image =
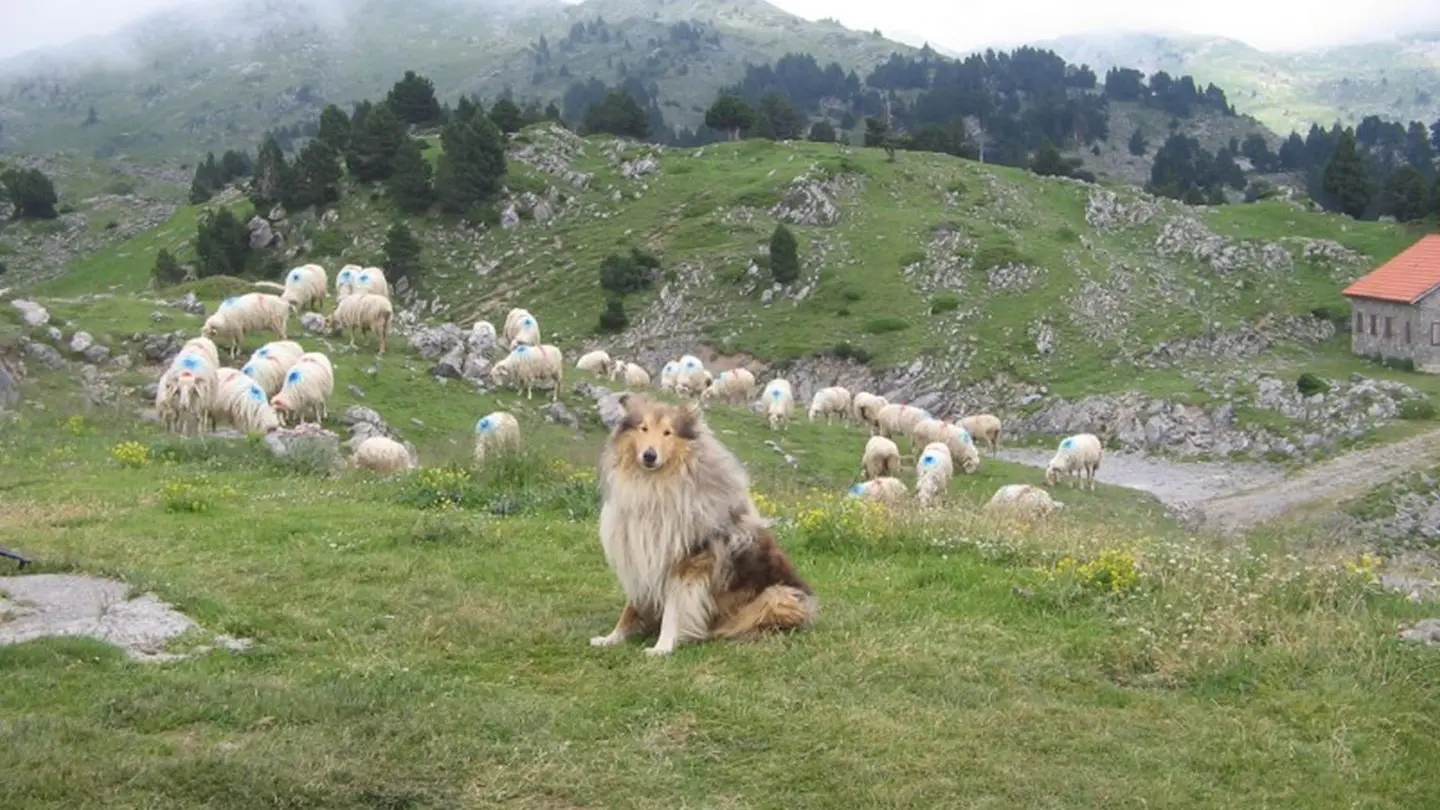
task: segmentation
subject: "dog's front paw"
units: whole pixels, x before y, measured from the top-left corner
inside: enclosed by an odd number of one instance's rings
[[[657,656],[668,656],[674,652],[674,647],[662,647],[657,645],[643,649],[646,655]]]
[[[589,642],[591,646],[600,647],[604,647],[613,646],[619,644],[623,639],[613,634],[608,635],[592,637]]]

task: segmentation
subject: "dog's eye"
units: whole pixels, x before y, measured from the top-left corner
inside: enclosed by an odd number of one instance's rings
[[[640,428],[642,432],[648,432],[648,426],[641,426],[641,428]]]
[[[671,436],[672,434],[671,430],[666,429],[663,433],[664,436]]]

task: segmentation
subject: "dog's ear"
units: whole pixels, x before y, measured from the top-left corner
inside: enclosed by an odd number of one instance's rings
[[[677,408],[674,424],[677,435],[686,440],[695,440],[698,436],[699,430],[703,424],[703,414],[698,404],[692,401],[687,401]]]

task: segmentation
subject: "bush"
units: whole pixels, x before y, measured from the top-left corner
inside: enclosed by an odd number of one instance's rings
[[[865,324],[864,331],[873,334],[882,334],[903,331],[910,328],[910,324],[901,318],[891,316],[872,319]]]
[[[166,511],[171,512],[205,513],[211,510],[218,501],[235,497],[236,492],[231,486],[214,484],[207,476],[197,475],[190,479],[171,480],[162,485],[160,494]]]
[[[902,270],[913,265],[923,263],[927,257],[923,250],[916,250],[907,253],[900,258],[899,265]]]
[[[782,223],[777,225],[771,236],[770,245],[770,267],[772,276],[777,283],[789,284],[799,279],[801,269],[797,242],[792,232]]]
[[[603,332],[616,333],[623,331],[629,326],[628,316],[625,311],[623,299],[618,296],[612,296],[607,299],[605,307],[599,317],[599,330]]]
[[[157,286],[171,286],[185,281],[185,271],[168,250],[162,248],[158,253],[152,271],[152,275]]]
[[[1303,396],[1309,396],[1319,393],[1323,394],[1330,390],[1330,385],[1325,381],[1312,373],[1306,372],[1300,375],[1296,382],[1297,389]]]
[[[612,253],[602,259],[599,270],[601,288],[618,296],[647,289],[653,285],[656,272],[660,266],[660,262],[654,255],[632,247],[627,254]]]
[[[839,359],[852,361],[863,364],[869,363],[873,358],[873,354],[863,347],[854,345],[848,341],[841,341],[824,352],[824,354]]]
[[[1401,419],[1419,421],[1426,421],[1436,419],[1437,410],[1434,404],[1427,397],[1407,399],[1401,402],[1398,412]]]
[[[956,293],[938,293],[931,299],[930,314],[935,315],[957,310],[961,302],[960,298]]]

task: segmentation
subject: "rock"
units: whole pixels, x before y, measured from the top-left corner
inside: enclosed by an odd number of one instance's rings
[[[466,333],[452,322],[435,327],[419,326],[409,336],[410,344],[424,360],[437,360],[465,341]]]
[[[471,331],[466,338],[467,350],[473,354],[486,354],[498,345],[498,337],[495,327],[487,321],[477,321],[472,327]]]
[[[158,381],[148,383],[141,387],[140,392],[143,399],[148,402],[154,402],[159,387]]]
[[[49,340],[56,344],[61,344],[64,340],[64,333],[57,327],[51,326],[47,328],[46,333]]]
[[[146,362],[153,364],[164,364],[177,354],[188,338],[181,333],[169,333],[169,334],[136,336],[136,340],[143,341],[141,347],[141,355]]]
[[[462,379],[466,356],[464,344],[457,344],[451,349],[430,368],[429,373],[433,376],[447,378]]]
[[[49,322],[50,315],[46,309],[34,302],[26,300],[14,300],[10,304],[20,312],[25,326],[36,327],[44,325]]]
[[[486,358],[478,354],[473,353],[466,357],[461,372],[461,377],[472,382],[483,384],[488,380],[491,364]]]
[[[80,331],[74,334],[69,343],[70,351],[77,354],[82,354],[94,344],[94,339],[88,332]]]
[[[352,384],[347,384],[347,391],[354,397],[363,399],[366,396],[364,391],[359,386]]]
[[[275,430],[266,435],[264,441],[266,446],[277,459],[303,460],[321,469],[341,469],[345,465],[340,453],[340,442],[337,434],[318,425],[303,424],[293,428]]]
[[[543,224],[548,222],[554,218],[554,213],[549,204],[542,200],[536,203],[531,210],[532,217],[538,223]]]
[[[1399,638],[1433,647],[1440,647],[1440,619],[1425,619],[1410,627],[1399,631]]]
[[[20,399],[18,383],[8,370],[0,364],[0,410],[13,409]]]
[[[283,238],[273,228],[270,221],[257,215],[248,222],[250,249],[259,250],[274,246],[283,245]]]
[[[54,370],[65,369],[66,361],[58,350],[51,346],[33,341],[25,343],[25,352],[27,356],[40,362],[48,368]]]
[[[189,291],[182,297],[171,303],[170,306],[180,309],[188,314],[197,315],[203,315],[206,311],[205,303],[201,302],[193,291]]]
[[[518,212],[514,204],[512,203],[505,207],[501,214],[500,221],[500,226],[504,229],[511,229],[519,225],[520,219]]]
[[[831,198],[829,184],[813,179],[806,175],[802,175],[794,180],[790,188],[781,201],[770,209],[770,215],[784,222],[812,226],[829,226],[838,223],[841,217],[841,211]]]
[[[314,334],[319,334],[324,331],[325,319],[319,312],[307,312],[301,314],[299,318],[302,327],[308,332]]]
[[[660,166],[658,161],[649,153],[633,161],[622,162],[619,167],[619,173],[628,179],[635,179],[639,177],[659,170]]]
[[[563,402],[555,401],[544,408],[544,415],[547,421],[563,425],[573,429],[578,429],[580,425],[578,417]]]
[[[104,363],[110,358],[110,349],[102,345],[93,345],[84,350],[83,355],[86,362],[95,365],[99,365]]]

